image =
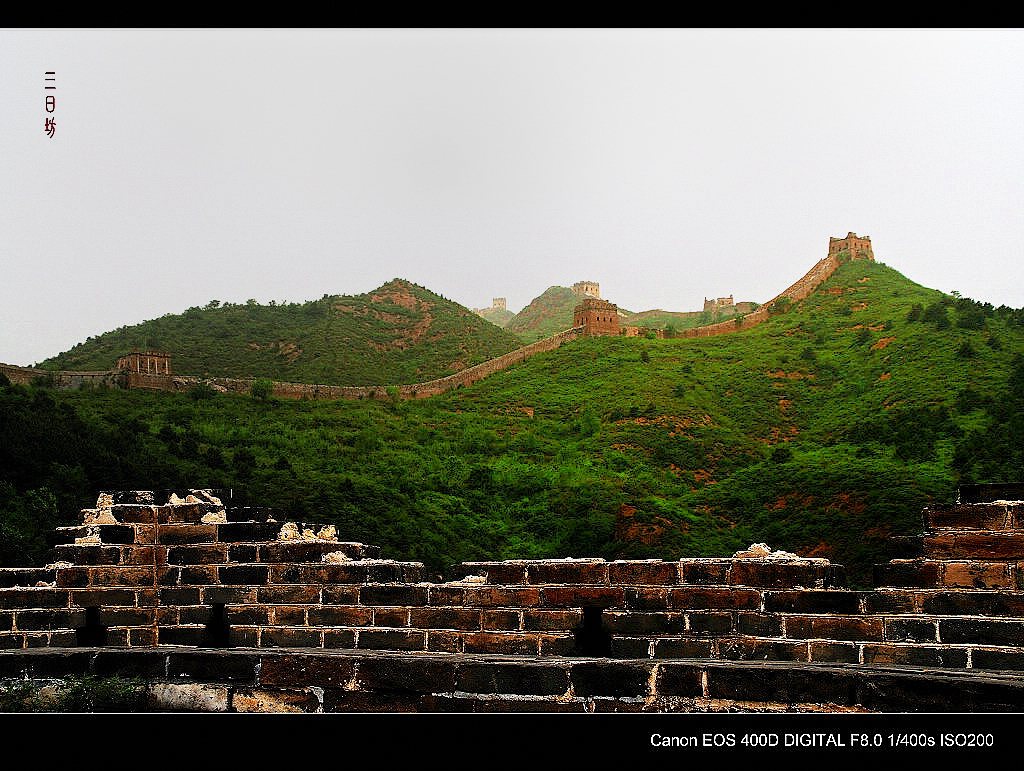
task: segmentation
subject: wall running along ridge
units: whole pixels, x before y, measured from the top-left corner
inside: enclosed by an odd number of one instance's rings
[[[876,567],[876,589],[849,590],[841,565],[779,553],[671,561],[582,559],[470,562],[454,567],[447,579],[428,576],[422,563],[382,559],[378,547],[338,540],[333,531],[275,521],[265,510],[227,509],[207,491],[194,490],[184,499],[142,491],[101,496],[96,508],[83,511],[83,525],[57,529],[56,563],[43,568],[0,568],[0,653],[0,678],[129,673],[150,678],[162,708],[193,693],[215,693],[209,708],[242,710],[260,704],[311,711],[365,709],[468,710],[664,710],[710,708],[715,699],[876,710],[1024,710],[1024,501],[993,501],[926,508],[924,534],[909,546],[919,554]]]

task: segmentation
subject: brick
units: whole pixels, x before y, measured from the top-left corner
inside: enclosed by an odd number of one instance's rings
[[[218,567],[213,565],[193,565],[179,567],[179,582],[183,585],[203,585],[216,584],[220,583]]]
[[[159,527],[157,534],[157,542],[166,545],[188,544],[209,543],[217,541],[217,525],[193,524],[167,524]]]
[[[446,629],[476,631],[481,630],[481,611],[473,609],[453,608],[427,608],[413,608],[409,613],[409,625],[416,628],[433,629]]]
[[[909,642],[935,642],[937,638],[937,626],[934,621],[918,619],[887,618],[884,622],[884,635],[886,641]]]
[[[669,608],[669,589],[648,587],[632,588],[626,587],[625,592],[625,608],[631,610],[664,610]]]
[[[70,590],[70,602],[72,607],[125,606],[134,606],[136,602],[136,591],[128,589],[118,589],[99,588],[93,589]]]
[[[348,545],[319,541],[293,542],[264,542],[259,545],[259,559],[264,562],[310,562],[319,563],[324,555],[333,552],[342,552],[351,558],[359,555]],[[232,550],[239,547],[232,546]]]
[[[883,624],[880,618],[789,616],[785,620],[785,636],[789,638],[810,638],[831,640],[880,641],[883,637]]]
[[[1024,621],[957,619],[944,619],[939,621],[939,639],[945,643],[969,643],[989,645],[1020,646],[1024,636]]]
[[[654,635],[681,632],[685,630],[685,616],[680,613],[673,613],[613,612],[607,612],[602,615],[602,620],[607,629],[614,634],[635,635],[653,634]]]
[[[1014,589],[1014,579],[1013,572],[1006,563],[974,562],[949,562],[944,565],[942,574],[941,585],[949,587],[980,588],[978,589],[995,588]]]
[[[1004,651],[978,648],[973,650],[971,655],[973,668],[980,669],[1007,670],[1024,670],[1024,651]]]
[[[229,639],[229,647],[236,648],[258,648],[259,628],[255,627],[231,626],[229,629],[228,635]]]
[[[613,584],[648,585],[675,585],[679,583],[679,564],[674,562],[652,561],[615,561],[608,564],[608,581]]]
[[[540,604],[540,590],[533,587],[514,588],[496,587],[475,587],[465,589],[465,602],[466,606],[482,607],[532,607]]]
[[[649,691],[650,669],[646,666],[613,662],[587,662],[572,665],[570,672],[570,678],[576,696],[630,696],[634,697],[647,696]]]
[[[857,592],[840,590],[801,590],[795,591],[765,592],[764,598],[766,611],[806,613],[831,613],[854,614],[859,612],[861,595]]]
[[[1009,509],[1006,505],[986,503],[987,504],[959,504],[927,507],[922,511],[927,529],[945,528],[1004,529],[1013,526],[1012,517]]]
[[[855,704],[857,700],[857,674],[843,671],[798,669],[791,667],[767,667],[756,669],[709,666],[707,670],[709,694],[711,698],[769,702],[796,703],[829,703],[843,705]]]
[[[431,651],[440,652],[457,653],[462,651],[462,637],[460,633],[456,632],[431,630],[427,632],[427,637],[426,650]]]
[[[418,659],[410,657],[388,658],[365,658],[360,660],[356,677],[359,688],[366,691],[383,692],[442,693],[455,691],[455,666],[454,662],[432,659]]]
[[[286,627],[268,627],[262,629],[260,635],[260,647],[321,647],[321,632],[315,629]]]
[[[269,624],[269,614],[266,606],[258,605],[242,605],[240,606],[229,606],[225,608],[225,612],[228,624],[232,626],[237,625],[241,625],[264,626]]]
[[[55,580],[56,573],[55,569],[39,568],[0,568],[0,588],[27,587],[33,587],[40,581],[51,582]]]
[[[483,610],[481,613],[481,622],[480,629],[486,631],[516,631],[521,628],[523,621],[523,612],[514,610]]]
[[[13,615],[13,626],[19,631],[44,631],[60,629],[72,629],[83,626],[85,622],[85,614],[83,610],[51,609],[39,609],[37,610],[18,610]]]
[[[595,607],[608,608],[624,606],[624,590],[620,587],[584,586],[574,586],[556,587],[548,586],[543,589],[543,605],[550,607]]]
[[[373,626],[380,627],[409,627],[409,608],[401,607],[391,607],[373,606]]]
[[[690,634],[724,635],[731,634],[733,630],[733,620],[731,612],[712,611],[710,612],[693,612],[687,614],[688,623],[687,630]]]
[[[162,605],[194,605],[200,603],[200,589],[196,587],[167,587],[159,590],[159,600]]]
[[[59,545],[53,548],[57,560],[70,562],[76,565],[118,565],[121,560],[121,548],[117,546],[91,545]]]
[[[217,528],[215,537],[207,540],[215,540],[223,542],[241,542],[272,541],[276,539],[282,525],[275,522],[229,522],[211,527]]]
[[[138,566],[147,565],[162,566],[167,564],[167,552],[169,547],[144,545],[140,546],[120,546],[120,563],[124,565],[133,565]]]
[[[532,695],[543,696],[563,695],[568,690],[569,675],[566,667],[526,664],[484,663],[469,663],[458,666],[454,690],[470,693]]]
[[[155,584],[153,567],[128,567],[104,566],[89,569],[90,586],[151,586]]]
[[[263,689],[240,689],[233,692],[231,704],[233,711],[239,713],[316,713],[321,707],[320,701],[315,692],[295,689],[271,691]]]
[[[160,678],[165,675],[167,655],[165,652],[141,651],[99,650],[96,654],[93,665],[95,674],[102,677],[107,676],[154,678]]]
[[[237,563],[254,563],[268,560],[261,560],[259,548],[254,544],[232,544],[220,546],[226,548],[230,562]]]
[[[192,683],[157,683],[150,684],[148,691],[148,709],[159,711],[208,712],[226,712],[228,708],[228,688],[221,686]]]
[[[419,586],[385,585],[367,585],[360,588],[360,603],[364,605],[409,606],[423,606],[427,604],[427,588]]]
[[[89,672],[91,661],[94,655],[88,651],[41,651],[27,657],[30,663],[30,673],[32,678],[57,678],[85,674]],[[44,634],[41,639],[46,639]]]
[[[670,590],[669,599],[669,607],[681,609],[741,609],[756,610],[760,609],[762,597],[761,592],[753,589],[714,588],[692,587],[688,586]]]
[[[167,676],[171,678],[186,678],[202,682],[233,683],[255,684],[257,667],[261,657],[255,653],[217,653],[202,651],[183,653],[172,652],[168,657]]]
[[[611,640],[611,650],[610,657],[623,659],[645,659],[650,657],[651,639],[640,637],[631,637],[613,636]]]
[[[134,544],[153,544],[157,543],[157,527],[154,525],[134,525]]]
[[[281,626],[303,626],[307,624],[306,615],[307,608],[301,606],[272,606],[267,610],[272,619],[271,624]]]
[[[352,583],[359,584],[367,581],[368,571],[367,566],[358,563],[354,564],[291,565],[283,564],[275,564],[270,566],[270,583],[292,583],[296,584],[327,583]]]
[[[804,642],[776,640],[768,640],[752,638],[739,638],[732,640],[721,640],[718,646],[720,658],[734,660],[791,661],[808,661],[808,644]]]
[[[257,590],[257,599],[259,603],[276,604],[282,603],[293,604],[318,604],[320,597],[320,588],[316,586],[288,585],[276,585],[274,586],[260,586]],[[355,601],[355,592],[352,600]]]
[[[866,644],[863,647],[863,663],[876,665],[887,664],[955,668],[964,668],[967,664],[967,650],[918,645]]]
[[[703,693],[703,672],[701,667],[693,665],[666,663],[662,663],[658,667],[655,690],[658,696],[691,697],[701,697]]]
[[[655,640],[654,658],[713,658],[714,645],[712,640],[708,639],[680,638],[664,638]]]
[[[356,647],[356,640],[355,631],[350,629],[326,629],[323,631],[324,645],[325,648],[347,649],[352,649]]]
[[[310,626],[368,626],[372,624],[373,610],[368,607],[334,606],[321,606],[309,608],[308,617]]]
[[[0,633],[0,650],[16,649],[20,649],[24,647],[24,635],[17,633]],[[0,665],[7,660],[3,657],[0,657]]]
[[[63,648],[78,647],[77,634],[74,630],[53,630],[49,635],[48,646],[52,648]]]
[[[541,656],[572,656],[579,655],[575,636],[571,634],[542,634],[539,635],[539,650]]]
[[[199,646],[203,645],[206,641],[206,629],[202,626],[177,626],[175,627],[160,627],[159,632],[159,644],[164,645],[176,645]]]
[[[268,569],[266,565],[253,564],[251,565],[224,565],[217,568],[220,583],[228,585],[234,584],[257,585],[266,584],[268,580]]]
[[[154,624],[155,609],[151,608],[101,608],[99,612],[99,619],[101,624],[107,626],[148,626]],[[82,614],[80,623],[75,626],[84,625],[84,613]]]
[[[475,575],[485,575],[488,584],[527,584],[526,569],[526,563],[522,562],[508,561],[510,562],[470,562],[464,563],[456,570],[460,577]]]
[[[227,547],[220,544],[202,544],[204,545],[176,546],[168,548],[167,563],[179,565],[214,564],[221,564],[227,562]]]
[[[104,525],[91,526],[97,528],[102,543],[115,545],[130,544],[136,542],[136,531],[134,527],[127,525],[103,524]]]
[[[13,613],[9,612],[0,612],[0,632],[7,632],[11,631],[12,627]]]
[[[755,560],[735,560],[729,572],[729,584],[734,585],[776,588],[798,588],[802,587],[813,588],[823,579],[824,571],[817,565],[797,563],[763,562]]]
[[[222,603],[227,604],[251,604],[257,602],[257,591],[256,587],[236,586],[207,586],[202,588],[202,602],[206,604]]]
[[[525,610],[523,614],[523,629],[541,631],[569,631],[581,625],[583,620],[583,614],[581,610]]]
[[[49,632],[23,632],[24,647],[28,648],[46,648],[50,646]],[[126,645],[126,634],[125,641],[117,641],[110,643],[108,635],[108,645]]]
[[[111,509],[111,514],[120,522],[128,524],[155,524],[158,520],[157,507],[138,504],[115,504]]]
[[[608,570],[608,564],[604,562],[568,561],[529,563],[527,569],[528,584],[607,584],[609,579]]]
[[[680,583],[688,585],[724,585],[728,583],[729,561],[692,561],[680,560],[679,567]]]
[[[0,589],[0,608],[16,609],[68,607],[69,603],[69,592],[65,590],[39,587],[41,588]]]
[[[924,537],[924,549],[927,556],[946,559],[953,558],[997,559],[1013,560],[1024,559],[1024,533],[1014,532],[999,533],[995,532],[987,532],[977,533],[956,531]]]
[[[357,640],[357,646],[361,649],[386,650],[425,650],[425,633],[419,630],[379,629],[360,629]]]
[[[182,568],[175,566],[159,566],[156,568],[157,576],[157,585],[162,586],[177,586],[180,582]]]
[[[917,595],[906,591],[877,591],[864,593],[865,611],[870,614],[887,613],[914,613],[916,608],[915,602]]]
[[[421,711],[424,696],[417,694],[402,695],[393,693],[371,693],[333,689],[326,689],[324,693],[323,711],[329,713],[416,713]]]
[[[465,598],[465,589],[462,587],[440,586],[430,586],[428,589],[428,604],[432,606],[463,606]]]
[[[848,663],[859,663],[859,645],[852,643],[844,643],[828,641],[811,641],[809,645],[809,660],[813,662]]]
[[[89,585],[89,567],[72,567],[70,568],[58,568],[56,572],[55,581],[55,585],[62,588],[67,587],[77,588],[78,587],[85,587]]]
[[[1015,592],[966,591],[935,592],[923,598],[922,606],[924,612],[940,615],[1024,616],[1024,594]]]
[[[353,605],[358,604],[359,590],[358,586],[341,585],[343,586],[325,586],[322,590],[322,604]]]
[[[464,649],[466,653],[489,653],[519,655],[536,655],[539,650],[539,640],[537,635],[520,633],[500,633],[479,632],[465,634],[463,638]]]
[[[778,637],[782,635],[782,621],[780,616],[769,614],[741,612],[737,614],[736,629],[737,633],[758,636]]]

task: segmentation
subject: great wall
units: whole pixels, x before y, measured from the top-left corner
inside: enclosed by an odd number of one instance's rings
[[[421,563],[383,559],[378,548],[339,540],[332,527],[276,521],[273,511],[228,507],[211,491],[101,493],[96,508],[82,511],[82,525],[58,528],[54,563],[41,568],[0,568],[0,682],[52,682],[84,674],[132,676],[146,680],[149,710],[336,712],[361,711],[507,712],[704,711],[1024,711],[1024,485],[962,488],[960,502],[924,509],[924,535],[901,541],[906,556],[876,567],[875,589],[850,590],[840,564],[778,552],[758,544],[729,558],[685,558],[677,561],[569,559],[461,563],[443,577],[428,575]]]
[[[575,309],[573,328],[441,378],[407,385],[343,386],[272,381],[271,394],[277,398],[318,400],[399,398],[406,399],[425,398],[470,385],[540,353],[554,350],[582,336],[638,336],[648,333],[664,338],[664,331],[620,324],[617,305],[600,298],[599,283],[581,280],[571,287],[582,299]],[[115,368],[108,371],[54,371],[0,363],[0,373],[13,383],[22,384],[45,381],[60,389],[96,387],[184,392],[203,384],[223,392],[250,394],[255,378],[198,377],[171,374],[170,353],[154,351],[135,351],[120,358]],[[791,304],[803,300],[832,275],[845,258],[856,260],[875,260],[869,239],[850,232],[845,238],[830,238],[828,255],[820,260],[799,280],[755,310],[717,323],[680,331],[674,336],[684,338],[707,337],[747,330],[763,322],[779,309],[780,301],[785,297]],[[505,298],[495,298],[492,307],[504,306]]]

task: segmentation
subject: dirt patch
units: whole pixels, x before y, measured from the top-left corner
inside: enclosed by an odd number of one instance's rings
[[[274,351],[277,355],[282,357],[290,364],[299,358],[303,352],[296,342],[282,341],[276,341],[274,342],[262,344],[254,342],[247,343],[247,347],[251,350],[258,351]]]
[[[868,306],[868,302],[859,302],[861,303],[856,303],[850,306],[851,310],[855,312],[865,310]]]
[[[827,290],[827,294],[835,296],[840,295],[850,290],[846,288],[840,287],[835,287]]]
[[[815,558],[831,558],[834,553],[834,547],[824,541],[819,541],[819,543],[808,549],[801,549],[797,551],[802,557]]]
[[[896,340],[895,335],[890,337],[885,337],[878,340],[875,344],[871,346],[871,350],[881,350],[886,348],[890,344]]]
[[[878,378],[878,381],[886,381],[890,379],[891,377],[891,373],[889,372],[884,372],[886,373],[882,373]]]
[[[870,277],[863,277],[859,279],[858,278],[858,283],[867,283],[870,281]]]
[[[837,329],[837,331],[853,331],[867,328],[872,331],[881,331],[886,328],[884,323],[878,323],[880,324],[870,325],[858,324],[851,326]]]
[[[776,370],[770,370],[766,372],[767,376],[774,379],[788,379],[792,380],[809,379],[814,379],[816,376],[812,373],[802,372],[798,371],[788,372],[788,373],[781,369]]]
[[[786,412],[790,406],[792,402],[790,399],[784,398],[780,398],[778,401],[778,405],[781,412]]]
[[[826,506],[824,510],[839,512],[846,514],[860,514],[864,512],[866,508],[866,503],[848,493],[837,493]]]
[[[694,481],[699,484],[704,485],[712,485],[718,482],[714,479],[710,470],[704,469],[697,469],[693,471]]]

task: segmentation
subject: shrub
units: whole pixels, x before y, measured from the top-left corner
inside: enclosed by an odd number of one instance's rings
[[[267,378],[258,378],[253,381],[250,390],[250,395],[254,400],[262,402],[268,401],[271,397],[273,392],[273,382]]]

